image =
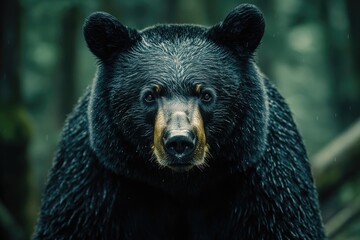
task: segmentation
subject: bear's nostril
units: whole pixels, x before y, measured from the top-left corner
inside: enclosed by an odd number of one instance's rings
[[[173,139],[167,144],[167,148],[168,148],[176,152],[176,153],[181,154],[185,152],[187,150],[191,149],[193,146],[194,145],[190,142],[184,139]]]
[[[191,135],[192,134],[167,134],[171,136],[169,136],[164,139],[164,143],[166,151],[171,155],[179,157],[183,157],[189,155],[193,152],[195,148],[194,139]]]

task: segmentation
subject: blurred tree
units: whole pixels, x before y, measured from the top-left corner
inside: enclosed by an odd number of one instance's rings
[[[75,76],[77,67],[76,60],[77,49],[76,44],[77,33],[79,30],[79,22],[80,6],[77,4],[71,4],[63,9],[61,18],[60,23],[60,29],[59,64],[59,72],[57,82],[57,89],[58,113],[57,122],[58,120],[58,126],[60,129],[63,125],[66,115],[70,113],[77,99],[76,90],[76,80]]]
[[[1,1],[0,5],[1,27],[0,31],[2,34],[0,39],[1,55],[0,70],[1,74],[0,89],[0,172],[0,202],[1,206],[0,217],[0,239],[25,239],[25,234],[31,231],[29,225],[30,221],[27,215],[27,211],[29,196],[28,174],[29,168],[27,156],[27,148],[30,138],[30,124],[23,106],[20,90],[19,66],[20,48],[20,38],[21,34],[20,30],[21,8],[18,0],[12,1]]]
[[[324,38],[325,52],[327,55],[326,57],[329,71],[331,71],[329,82],[331,85],[332,96],[333,96],[330,100],[335,112],[335,118],[339,115],[343,117],[338,120],[339,129],[346,126],[341,120],[344,120],[347,113],[344,108],[348,100],[346,96],[344,98],[344,82],[346,79],[345,63],[342,57],[343,51],[339,42],[336,38],[336,35],[339,34],[332,24],[332,8],[334,7],[332,3],[334,1],[320,0],[319,2],[320,21],[323,30]]]
[[[360,40],[360,33],[359,29],[360,21],[360,16],[359,12],[360,6],[360,1],[354,0],[348,0],[346,1],[347,5],[347,9],[349,21],[349,34],[348,36],[351,40],[352,54],[354,66],[354,69],[356,73],[357,85],[360,89],[360,44],[359,46]]]
[[[320,22],[323,26],[324,36],[324,41],[327,57],[332,87],[332,103],[335,107],[334,117],[338,118],[339,129],[343,130],[355,121],[360,114],[360,108],[356,107],[360,102],[360,49],[359,45],[360,37],[360,32],[358,27],[360,23],[360,18],[358,12],[360,8],[360,1],[348,0],[346,2],[339,0],[330,0],[332,1],[319,0],[320,14]]]
[[[353,74],[352,78],[354,83],[352,88],[347,89],[352,93],[351,99],[352,101],[351,107],[352,113],[352,118],[360,116],[360,110],[359,106],[360,102],[360,43],[360,32],[359,28],[360,24],[360,16],[359,12],[360,8],[360,1],[356,0],[347,0],[347,9],[349,24],[349,31],[348,38],[350,38],[351,49],[352,65],[352,70]],[[346,107],[349,108],[349,106]]]

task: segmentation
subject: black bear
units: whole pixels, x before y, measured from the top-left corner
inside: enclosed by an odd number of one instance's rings
[[[219,24],[208,28],[194,25],[158,25],[139,31],[124,26],[113,16],[100,12],[90,15],[84,25],[84,36],[90,51],[98,58],[98,70],[93,83],[81,99],[65,125],[43,199],[34,239],[277,239],[321,239],[325,238],[315,189],[306,152],[287,105],[272,84],[261,73],[254,61],[254,52],[260,43],[264,30],[264,20],[261,12],[253,5],[245,4],[237,7]]]

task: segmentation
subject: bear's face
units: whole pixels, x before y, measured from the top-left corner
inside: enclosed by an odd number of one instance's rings
[[[168,168],[178,172],[190,170],[194,167],[201,169],[207,165],[207,159],[227,156],[220,152],[226,145],[251,143],[252,137],[247,135],[251,124],[255,124],[252,114],[257,114],[263,110],[265,101],[261,100],[262,84],[258,82],[258,76],[252,76],[256,71],[252,59],[252,54],[259,42],[263,33],[263,20],[260,12],[251,5],[245,5],[234,10],[222,23],[211,28],[186,25],[161,25],[146,29],[140,32],[127,28],[110,15],[103,13],[96,13],[90,16],[84,26],[85,37],[90,49],[100,60],[98,75],[94,84],[90,108],[90,132],[93,136],[92,147],[105,153],[101,156],[108,155],[107,163],[112,169],[122,164],[120,155],[127,151],[116,147],[121,145],[138,157],[154,161],[162,168]],[[244,136],[232,136],[236,127],[244,128]],[[100,109],[106,109],[106,116],[99,114]],[[251,91],[260,93],[250,97]],[[246,153],[248,146],[244,146],[244,154]],[[257,106],[259,97],[261,106]],[[105,139],[99,135],[106,135]]]
[[[239,68],[233,56],[215,44],[207,40],[204,29],[196,29],[197,35],[190,34],[187,26],[177,26],[176,33],[171,39],[167,39],[168,35],[174,31],[174,27],[166,27],[162,26],[149,29],[142,33],[142,38],[134,47],[124,54],[117,56],[112,69],[116,69],[116,74],[106,81],[110,90],[109,101],[113,120],[119,129],[130,129],[125,135],[136,145],[148,146],[158,164],[163,167],[168,167],[176,171],[188,170],[195,166],[200,168],[206,164],[206,158],[209,153],[209,146],[218,145],[231,133],[234,127],[232,123],[236,103],[231,96],[237,95],[239,84]]]

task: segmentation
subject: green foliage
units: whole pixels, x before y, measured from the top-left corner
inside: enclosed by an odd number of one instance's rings
[[[3,107],[0,107],[0,141],[9,142],[18,142],[25,141],[29,140],[32,134],[32,130],[31,126],[30,119],[24,108],[18,107],[14,107],[7,106]]]

